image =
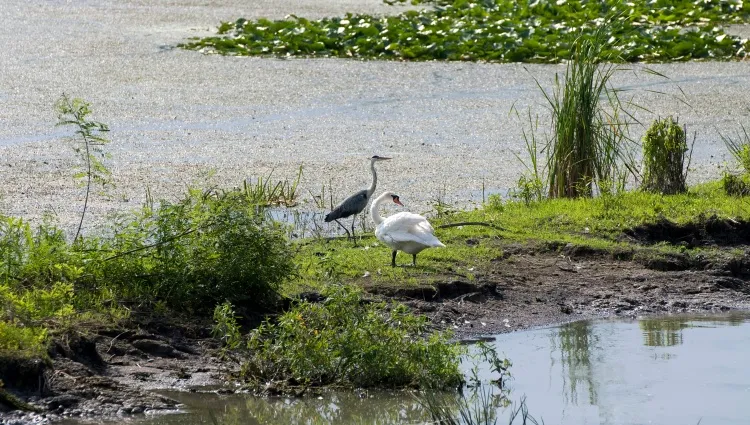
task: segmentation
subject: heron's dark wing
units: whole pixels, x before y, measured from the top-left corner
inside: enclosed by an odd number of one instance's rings
[[[340,218],[344,218],[362,212],[366,206],[368,201],[367,190],[362,190],[349,197],[342,202],[328,214],[326,216],[324,221],[329,222]]]

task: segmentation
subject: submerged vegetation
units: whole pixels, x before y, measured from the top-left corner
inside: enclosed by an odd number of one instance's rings
[[[604,36],[603,55],[627,62],[742,58],[747,54],[748,40],[725,33],[724,24],[748,22],[749,12],[742,0],[728,1],[656,1],[636,0],[629,2],[610,0],[600,2],[483,0],[473,2],[466,0],[441,1],[419,10],[408,11],[396,16],[378,16],[351,14],[341,17],[310,20],[292,15],[286,19],[273,21],[266,19],[251,21],[244,19],[221,23],[216,36],[193,40],[183,44],[185,48],[235,55],[301,56],[390,59],[401,60],[441,60],[556,63],[573,57],[575,40],[579,35],[590,36],[605,22],[612,20]]]

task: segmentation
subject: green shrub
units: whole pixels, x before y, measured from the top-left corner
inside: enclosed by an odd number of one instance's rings
[[[44,356],[46,352],[47,336],[47,327],[50,323],[67,324],[74,318],[74,282],[82,273],[78,258],[71,250],[64,237],[62,231],[46,223],[34,228],[26,222],[20,219],[0,216],[0,351],[28,357]]]
[[[237,349],[240,345],[242,341],[242,336],[235,316],[233,307],[231,303],[225,302],[215,307],[213,316],[215,324],[212,330],[212,336],[221,340],[225,349]]]
[[[750,195],[750,174],[737,175],[725,173],[721,181],[724,191],[731,196],[746,196]]]
[[[10,323],[0,320],[0,358],[7,356],[36,357],[46,357],[47,345],[47,330],[40,327],[27,327],[20,325]]]
[[[84,283],[97,292],[103,287],[111,291],[115,297],[136,302],[161,302],[174,309],[195,311],[210,314],[218,303],[228,301],[237,305],[260,307],[275,299],[278,286],[294,271],[288,244],[281,226],[267,218],[264,213],[239,190],[220,193],[191,190],[183,200],[176,203],[162,202],[158,208],[148,205],[138,214],[123,221],[112,237],[92,239],[86,242],[87,249],[114,253],[106,258],[97,258],[89,267],[91,273]]]
[[[656,193],[671,194],[684,193],[687,189],[686,181],[687,171],[685,161],[689,151],[686,140],[686,128],[682,127],[671,117],[655,120],[647,131],[643,138],[643,157],[644,165],[643,180],[641,186],[643,190]]]
[[[463,379],[458,367],[460,355],[465,351],[459,345],[448,341],[449,335],[439,332],[428,334],[428,323],[426,317],[413,315],[402,304],[365,303],[359,291],[348,287],[335,287],[324,303],[303,302],[278,318],[276,323],[266,322],[252,332],[248,341],[249,358],[243,369],[244,378],[258,387],[270,382],[283,386],[316,386],[335,385],[349,387],[390,387],[427,386],[433,388],[457,387]]]

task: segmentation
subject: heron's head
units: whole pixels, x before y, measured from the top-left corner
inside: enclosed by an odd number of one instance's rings
[[[388,157],[383,157],[381,156],[375,155],[371,157],[371,161],[373,162],[386,160],[390,160],[392,158]]]
[[[391,193],[391,196],[393,200],[393,202],[397,204],[398,205],[403,206],[403,205],[400,201],[400,199],[398,195]]]

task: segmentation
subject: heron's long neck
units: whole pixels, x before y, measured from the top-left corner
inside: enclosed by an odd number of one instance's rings
[[[386,198],[390,196],[388,193],[384,193],[384,194],[375,199],[371,206],[370,211],[373,222],[377,225],[383,222],[383,218],[380,216],[379,211],[380,204],[384,202]]]
[[[367,189],[368,198],[370,198],[374,192],[376,188],[377,180],[377,174],[375,168],[375,161],[371,159],[371,165],[372,181],[371,186]]]

